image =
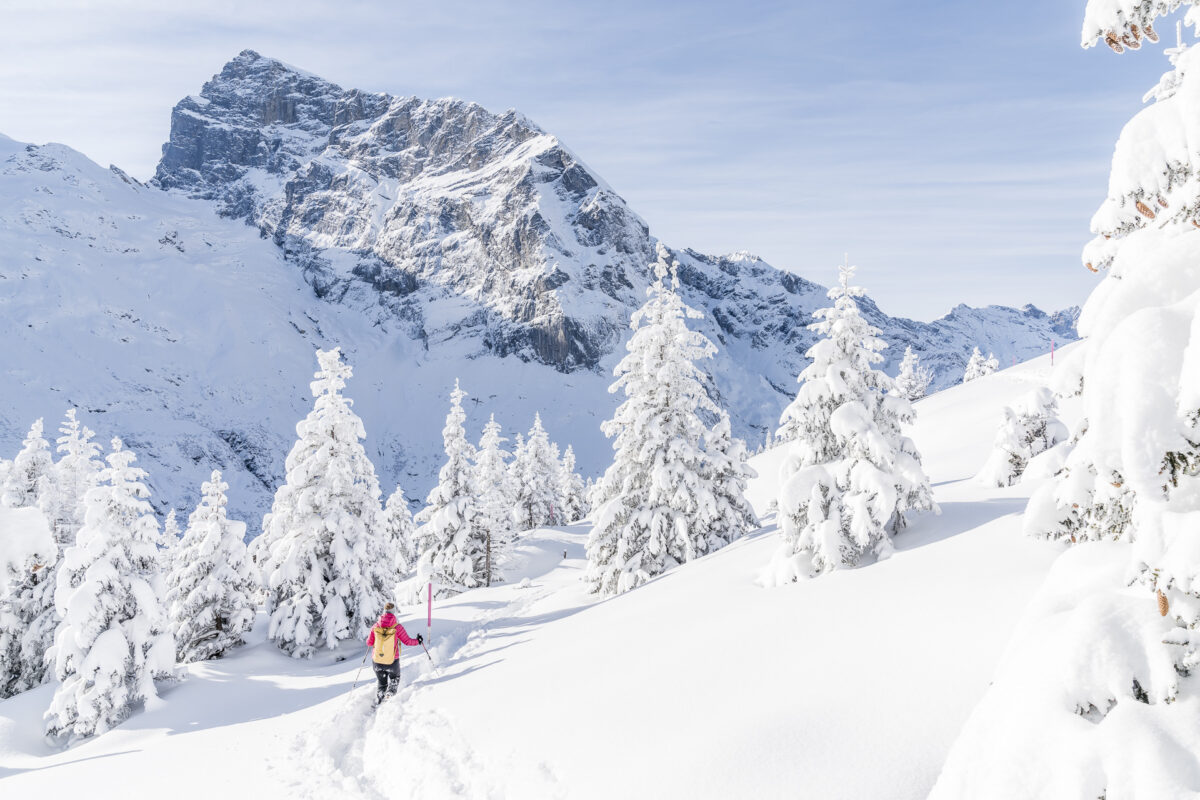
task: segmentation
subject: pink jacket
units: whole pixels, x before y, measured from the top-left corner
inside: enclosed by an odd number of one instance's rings
[[[390,612],[385,612],[379,619],[377,626],[373,627],[367,641],[367,646],[373,646],[375,641],[375,628],[396,628],[395,651],[394,657],[399,659],[399,652],[400,644],[402,643],[408,646],[417,646],[419,642],[409,636],[404,628],[399,623],[394,614]]]

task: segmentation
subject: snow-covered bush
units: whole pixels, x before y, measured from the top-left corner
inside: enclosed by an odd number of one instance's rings
[[[485,539],[485,560],[484,579],[487,586],[500,578],[500,566],[515,536],[513,507],[515,502],[516,490],[507,461],[510,455],[501,446],[508,440],[501,436],[501,427],[492,414],[484,428],[475,459],[475,484],[477,493],[478,525]]]
[[[1145,98],[1154,101],[1126,124],[1115,149],[1106,199],[1091,221],[1095,237],[1082,254],[1088,269],[1108,272],[1085,304],[1078,325],[1085,340],[1069,361],[1058,366],[1063,391],[1079,393],[1084,420],[1054,484],[1035,494],[1026,515],[1030,532],[1059,538],[1115,540],[1082,543],[1061,556],[1042,591],[1062,594],[1033,608],[1000,673],[951,753],[934,797],[1194,797],[1200,768],[1200,727],[1196,723],[1200,692],[1194,674],[1200,663],[1200,331],[1200,116],[1200,48],[1182,46],[1168,51],[1172,67]],[[1153,22],[1191,0],[1093,0],[1087,4],[1083,32],[1085,47],[1104,41],[1118,52],[1156,39]],[[1200,22],[1200,9],[1192,6],[1185,17],[1189,25]]]
[[[46,518],[34,506],[16,509],[0,508],[0,698],[8,697],[43,683],[48,676],[44,656],[48,640],[52,640],[57,615],[46,615],[46,598],[52,602],[52,590],[46,591],[46,585],[54,574],[54,565],[59,556],[59,549]],[[50,630],[43,629],[48,622]]]
[[[220,471],[213,471],[209,480],[202,485],[200,503],[190,516],[187,528],[175,549],[172,572],[168,576],[167,602],[174,632],[179,662],[183,663],[219,657],[229,649],[245,642],[243,636],[253,625],[259,580],[244,543],[245,523],[228,519],[226,512],[228,483],[223,482]]]
[[[144,482],[147,473],[133,465],[136,456],[114,437],[106,468],[99,475],[99,485],[87,493],[85,519],[75,544],[65,550],[58,572],[55,599],[61,619],[49,657],[53,661],[58,685],[45,717],[47,734],[76,740],[103,733],[126,718],[138,704],[158,697],[154,679],[171,677],[175,660],[175,649],[163,600],[164,587],[157,556],[158,527]]]
[[[0,504],[10,508],[17,508],[36,505],[45,492],[54,466],[48,442],[43,438],[43,420],[39,418],[32,425],[23,442],[22,448],[14,459],[7,473],[4,484],[0,489]]]
[[[932,372],[926,368],[920,365],[919,358],[912,348],[907,346],[903,357],[895,383],[897,393],[909,400],[914,402],[926,396],[928,388],[933,378]]]
[[[835,305],[814,312],[818,321],[809,327],[823,337],[805,354],[813,361],[798,377],[801,387],[794,401],[783,412],[777,438],[790,442],[791,449],[782,466],[779,505],[783,544],[762,575],[763,584],[772,585],[814,573],[856,565],[868,556],[883,557],[891,552],[890,532],[904,526],[906,511],[936,509],[915,445],[902,432],[902,425],[913,422],[912,403],[895,391],[892,379],[873,366],[883,360],[880,351],[886,346],[875,329],[861,316],[854,298],[863,294],[863,289],[851,285],[854,267],[841,267],[839,284],[828,292]]]
[[[659,245],[655,268],[656,282],[647,290],[648,300],[630,319],[634,333],[627,345],[628,353],[613,371],[617,378],[609,392],[624,391],[625,399],[601,429],[614,440],[615,459],[592,493],[594,523],[587,544],[588,566],[584,577],[593,591],[608,594],[627,592],[675,565],[718,548],[741,531],[724,529],[726,519],[714,511],[712,472],[701,444],[706,429],[699,413],[718,414],[705,389],[706,377],[695,362],[713,356],[716,347],[704,336],[687,328],[686,319],[701,315],[684,304],[677,291],[676,266],[665,247]]]
[[[430,492],[425,506],[415,518],[418,527],[414,534],[415,548],[418,559],[415,578],[409,583],[417,596],[427,582],[432,581],[437,595],[445,597],[486,583],[486,537],[478,522],[478,493],[475,483],[474,448],[466,438],[462,400],[467,396],[456,380],[443,433],[446,460],[439,473],[439,482]]]
[[[983,357],[978,347],[975,347],[966,365],[962,381],[964,383],[995,373],[999,368],[999,361],[990,353],[987,358]]]
[[[318,647],[335,648],[340,641],[364,636],[397,579],[382,529],[381,493],[375,470],[363,447],[365,432],[361,420],[351,409],[352,402],[341,393],[353,370],[341,361],[340,349],[316,352],[320,368],[310,386],[315,399],[313,410],[296,427],[298,439],[286,459],[286,478],[263,521],[263,532],[253,545],[267,591],[267,610],[270,616],[269,638],[293,657],[310,657]]]
[[[1052,391],[1045,387],[1039,387],[1018,399],[1013,405],[1004,409],[1004,416],[995,438],[992,451],[977,477],[978,481],[988,486],[1005,487],[1013,485],[1019,481],[1031,459],[1067,439],[1067,429],[1057,416],[1057,402]]]

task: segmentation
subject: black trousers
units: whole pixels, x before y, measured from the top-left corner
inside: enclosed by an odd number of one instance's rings
[[[373,667],[378,682],[377,697],[382,698],[386,695],[394,695],[398,690],[400,683],[400,664],[398,660],[388,665],[374,663]]]

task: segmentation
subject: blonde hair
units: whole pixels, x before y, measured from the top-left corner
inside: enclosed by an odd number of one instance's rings
[[[388,601],[385,605],[385,611],[390,611],[394,609],[395,607],[393,603]]]

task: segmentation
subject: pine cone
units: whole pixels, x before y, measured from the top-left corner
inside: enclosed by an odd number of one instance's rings
[[[1161,616],[1165,617],[1169,611],[1169,602],[1166,596],[1162,592],[1161,590],[1156,590],[1158,610]]]
[[[1150,207],[1140,200],[1136,200],[1135,205],[1138,212],[1151,220],[1155,218],[1155,212]]]
[[[1114,33],[1110,31],[1105,34],[1105,42],[1113,51],[1119,54],[1124,52],[1124,49]]]
[[[1157,43],[1159,40],[1158,34],[1154,30],[1151,24],[1147,23],[1143,28],[1143,32],[1146,38],[1153,43]]]

